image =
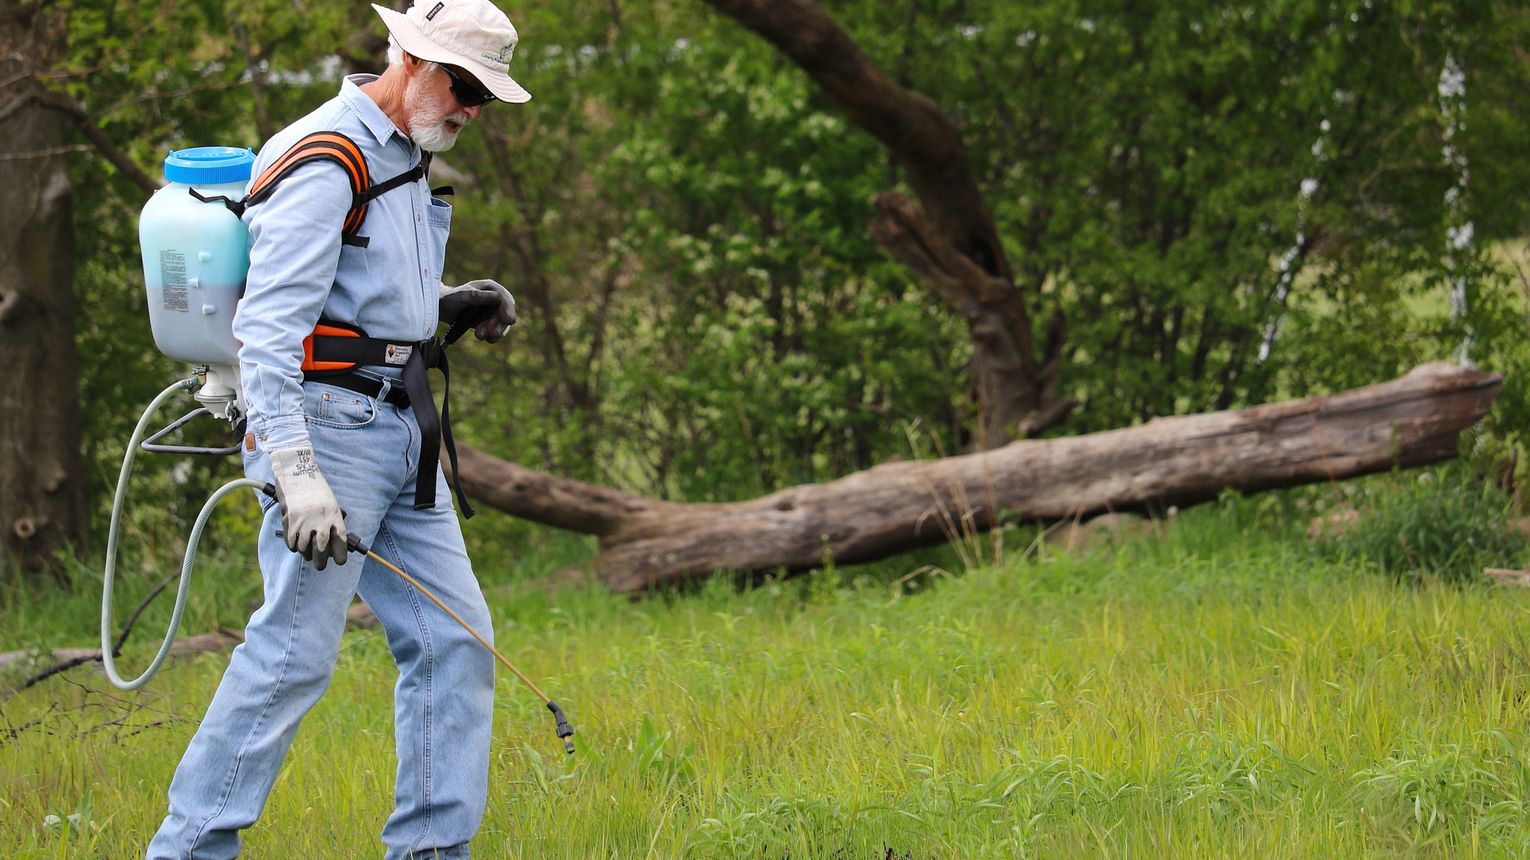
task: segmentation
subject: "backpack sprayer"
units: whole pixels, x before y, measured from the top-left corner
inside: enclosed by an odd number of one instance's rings
[[[140,215],[140,239],[151,327],[157,348],[168,357],[191,364],[195,374],[163,389],[143,412],[128,442],[114,495],[103,580],[101,626],[103,667],[110,682],[122,690],[135,690],[147,684],[167,659],[184,613],[200,537],[213,510],[223,498],[242,488],[252,488],[275,499],[274,485],[246,478],[230,481],[213,492],[197,516],[188,539],[172,616],[162,643],[146,671],[129,681],[118,674],[113,651],[113,592],[120,520],[136,452],[223,456],[237,454],[240,445],[216,448],[163,444],[160,440],[204,414],[229,423],[236,437],[243,435],[246,411],[238,371],[238,344],[232,333],[233,314],[244,289],[248,265],[247,229],[237,213],[256,158],[251,150],[228,147],[199,147],[171,152],[164,162],[167,184],[151,197]],[[574,753],[573,730],[560,707],[474,628],[416,579],[376,554],[356,534],[348,534],[347,546],[392,571],[448,614],[547,705],[556,718],[556,730],[568,753]],[[152,416],[174,395],[194,389],[199,407],[145,438]]]

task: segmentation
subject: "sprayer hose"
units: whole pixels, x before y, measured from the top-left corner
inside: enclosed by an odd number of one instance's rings
[[[123,680],[117,672],[112,651],[114,582],[119,526],[128,483],[136,452],[153,415],[165,401],[177,393],[195,387],[199,382],[198,377],[189,377],[166,387],[148,406],[139,421],[127,446],[114,497],[103,578],[103,593],[101,619],[102,659],[105,672],[112,684],[123,690],[135,690],[145,685],[159,670],[168,656],[185,610],[199,539],[208,519],[219,501],[234,491],[246,487],[259,488],[263,486],[261,482],[243,478],[228,482],[216,490],[205,503],[192,528],[185,552],[173,613],[166,633],[158,652],[149,666],[140,676],[132,680]]]

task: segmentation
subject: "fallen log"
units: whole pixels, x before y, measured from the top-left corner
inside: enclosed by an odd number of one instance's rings
[[[726,504],[685,504],[661,501],[541,473],[460,445],[462,484],[475,499],[511,515],[599,536],[596,574],[614,591],[628,593],[726,570],[758,572],[867,561],[989,529],[1000,516],[1033,522],[1083,518],[1106,511],[1141,510],[1202,502],[1228,489],[1246,492],[1329,481],[1456,457],[1458,434],[1483,417],[1500,391],[1501,375],[1434,362],[1391,381],[1340,393],[1216,413],[1159,418],[1139,426],[1067,438],[1017,441],[994,450],[934,460],[888,463],[826,483],[797,486],[758,499]]]
[[[1523,588],[1530,587],[1530,571],[1515,569],[1509,569],[1486,567],[1483,572],[1494,581],[1506,586]]]
[[[0,673],[32,666],[51,664],[47,669],[26,681],[22,686],[29,686],[63,670],[87,663],[100,663],[102,652],[100,648],[55,648],[57,649],[16,651],[0,653]],[[224,629],[220,631],[179,638],[171,645],[170,656],[177,657],[220,651],[231,648],[242,641],[242,636],[235,631]]]
[[[40,665],[45,667],[15,685],[11,692],[18,692],[80,665],[102,663],[102,650],[98,648],[57,648],[0,652],[0,674],[8,674],[25,669],[36,670]],[[218,631],[177,638],[170,648],[170,657],[181,657],[232,649],[245,639],[240,631],[220,627]],[[350,627],[368,628],[378,626],[378,621],[366,604],[358,599],[347,609],[347,622]],[[131,627],[131,622],[118,642],[114,657],[120,657],[120,649]],[[150,599],[162,589],[163,584],[150,595]]]

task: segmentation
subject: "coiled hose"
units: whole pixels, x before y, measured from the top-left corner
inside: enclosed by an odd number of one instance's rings
[[[112,684],[123,690],[135,690],[145,685],[160,669],[168,656],[185,610],[197,548],[201,534],[213,510],[221,499],[238,489],[249,487],[258,489],[264,486],[261,482],[245,478],[230,481],[216,490],[205,503],[192,528],[185,552],[173,613],[166,633],[158,652],[147,669],[135,679],[125,681],[117,672],[112,651],[114,581],[119,526],[128,483],[136,453],[152,417],[164,402],[179,392],[192,389],[201,381],[194,376],[176,382],[164,389],[148,406],[139,421],[126,448],[115,494],[110,524],[104,573],[101,618],[102,658],[105,673]]]
[[[120,519],[136,452],[153,415],[166,400],[180,392],[198,386],[200,379],[194,376],[173,383],[157,395],[142,415],[127,446],[114,497],[104,572],[101,619],[102,659],[105,673],[112,684],[123,690],[135,690],[145,685],[159,671],[169,654],[183,616],[200,537],[210,515],[222,498],[239,489],[247,487],[274,494],[274,488],[262,482],[246,478],[233,480],[218,488],[203,506],[191,530],[184,557],[173,613],[160,648],[147,669],[135,679],[125,681],[117,672],[112,644],[114,581]],[[437,605],[470,634],[544,702],[555,717],[557,734],[569,755],[574,753],[573,730],[560,706],[551,699],[484,637],[419,581],[372,551],[355,534],[347,534],[347,544],[393,572]]]

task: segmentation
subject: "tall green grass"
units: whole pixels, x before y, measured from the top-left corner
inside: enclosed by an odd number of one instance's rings
[[[1398,580],[1356,554],[1315,551],[1300,534],[1314,492],[1225,499],[1171,519],[1157,535],[1078,555],[1021,552],[1031,535],[1012,532],[1001,565],[989,540],[875,569],[835,568],[742,591],[720,579],[692,592],[633,602],[592,590],[550,590],[529,581],[489,589],[498,638],[514,660],[565,706],[578,731],[579,754],[563,756],[545,708],[508,677],[499,684],[489,809],[474,847],[476,857],[931,858],[1101,856],[1246,857],[1530,856],[1529,597],[1513,590],[1425,575]],[[177,661],[141,694],[119,694],[83,668],[0,703],[0,853],[8,857],[134,857],[158,823],[169,776],[220,676],[225,654]],[[331,689],[303,726],[261,822],[247,834],[247,857],[373,857],[392,796],[391,659],[377,631],[349,632]],[[6,639],[86,645],[94,628],[89,594],[9,592],[2,608]],[[227,564],[198,585],[202,596],[217,578],[250,579],[247,567]],[[223,609],[202,605],[202,621],[224,620]],[[145,640],[126,659],[139,666],[150,648]]]
[[[1458,465],[1411,473],[1399,473],[1338,485],[1323,493],[1334,503],[1328,513],[1329,523],[1316,545],[1331,556],[1365,562],[1397,578],[1440,577],[1455,581],[1469,581],[1481,575],[1483,568],[1517,558],[1525,549],[1526,535],[1510,524],[1515,512],[1513,502],[1496,486],[1479,478],[1471,469]]]

